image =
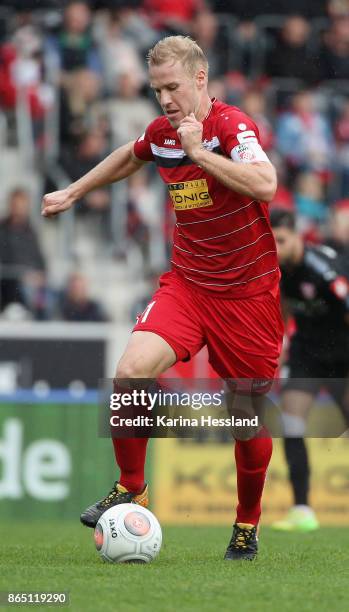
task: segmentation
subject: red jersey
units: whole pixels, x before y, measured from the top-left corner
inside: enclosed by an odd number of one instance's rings
[[[200,291],[214,293],[226,298],[239,298],[252,296],[274,288],[280,277],[275,243],[269,221],[267,204],[232,191],[202,169],[187,156],[181,147],[177,132],[170,124],[166,116],[155,118],[135,144],[134,154],[142,160],[155,161],[163,181],[167,184],[177,219],[174,234],[174,240],[171,264],[182,278]],[[254,122],[238,108],[230,106],[217,100],[213,100],[212,108],[203,122],[203,146],[208,150],[232,159],[235,163],[249,163],[259,161],[269,161],[260,145],[258,129]]]

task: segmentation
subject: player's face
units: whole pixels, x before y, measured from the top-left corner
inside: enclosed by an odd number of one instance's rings
[[[200,104],[200,94],[203,85],[202,76],[194,77],[188,74],[180,62],[169,61],[157,66],[150,66],[149,73],[150,84],[154,91],[157,99],[164,113],[167,117],[172,127],[176,129],[179,127],[181,120],[192,112],[196,114]],[[203,72],[203,78],[205,77]]]
[[[283,265],[291,264],[295,261],[295,257],[297,252],[298,236],[296,232],[290,229],[281,227],[279,228],[273,228],[273,232],[276,243],[278,259],[280,264]]]

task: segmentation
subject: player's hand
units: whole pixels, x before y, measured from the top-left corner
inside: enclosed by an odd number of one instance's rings
[[[202,142],[203,124],[195,119],[194,113],[187,116],[180,122],[180,126],[177,131],[183,149],[187,155],[193,159],[195,158],[195,152],[202,149]]]
[[[55,191],[44,195],[42,202],[42,215],[46,217],[50,217],[69,209],[75,201],[68,189],[62,189],[64,190]]]

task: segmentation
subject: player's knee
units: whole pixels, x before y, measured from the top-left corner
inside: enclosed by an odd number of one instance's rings
[[[146,362],[146,360],[138,357],[137,359],[129,358],[130,357],[121,359],[117,367],[116,374],[116,379],[134,379],[151,378],[153,375],[153,369],[150,364]]]
[[[246,441],[250,440],[253,438],[255,438],[259,431],[259,427],[257,426],[254,427],[250,426],[251,427],[245,426],[247,427],[232,427],[231,430],[232,435],[235,440]]]

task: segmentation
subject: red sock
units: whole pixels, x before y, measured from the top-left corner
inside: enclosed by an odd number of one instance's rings
[[[132,435],[132,431],[127,432],[126,428],[121,428],[120,432],[120,437],[113,437],[112,440],[116,462],[120,469],[119,483],[132,492],[138,493],[142,491],[145,485],[144,478],[144,471],[148,438],[146,437],[125,437],[129,434]],[[127,394],[133,390],[132,381],[120,381],[115,378],[113,387],[114,393]],[[142,408],[131,406],[125,407],[121,407],[118,412],[119,417],[125,417],[136,416],[142,413]],[[147,414],[146,407],[143,412]]]
[[[112,438],[116,462],[120,469],[119,483],[133,493],[140,493],[144,488],[144,471],[147,449],[148,437],[136,437],[138,438],[126,437],[128,433],[132,436],[132,431],[128,432],[124,427],[119,431],[120,437]],[[128,394],[138,387],[133,385],[131,380],[122,380],[114,379],[113,392],[121,395]],[[142,408],[139,408],[139,404],[136,404],[137,408],[131,404],[119,409],[118,414],[121,417],[125,417],[136,416],[142,413]],[[146,406],[143,411],[146,416],[147,413]]]
[[[119,439],[113,438],[113,444],[116,461],[120,469],[120,475],[119,482],[130,491],[138,493],[142,491],[145,485],[144,478],[144,470],[146,455],[146,453],[148,438],[135,438]]]
[[[248,523],[257,525],[261,514],[261,499],[267,470],[272,454],[272,440],[264,429],[263,435],[260,431],[259,436],[248,440],[237,440],[235,444],[235,454],[237,474],[237,481],[238,501],[236,522],[243,523]]]

